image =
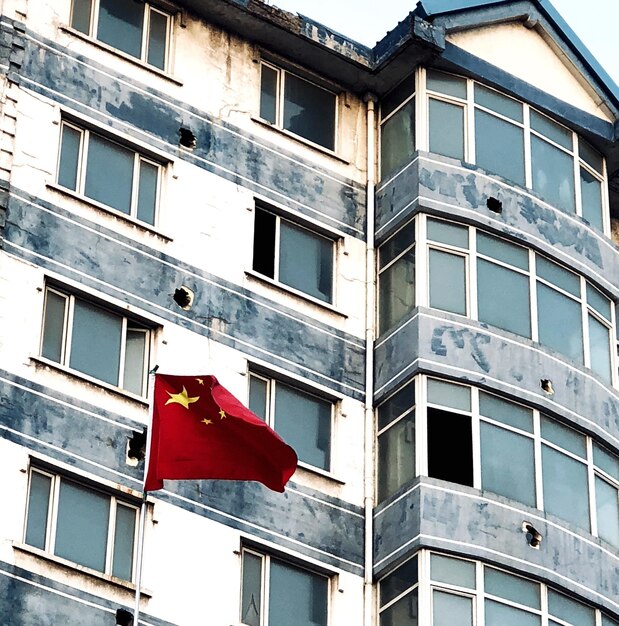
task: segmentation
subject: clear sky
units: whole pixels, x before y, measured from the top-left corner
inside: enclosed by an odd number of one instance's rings
[[[379,40],[416,6],[416,0],[269,0],[269,3],[285,10],[305,15],[361,43],[371,46]],[[549,0],[615,82],[619,85],[619,0]],[[453,0],[455,6],[459,0]]]

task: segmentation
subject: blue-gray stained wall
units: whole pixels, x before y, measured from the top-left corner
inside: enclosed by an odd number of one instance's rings
[[[506,237],[555,258],[591,280],[615,299],[619,299],[619,256],[616,245],[606,236],[575,215],[568,215],[546,204],[533,191],[518,187],[513,184],[474,166],[434,154],[419,152],[411,163],[394,177],[378,187],[376,195],[376,226],[378,245],[399,226],[418,212],[423,212],[470,224]],[[486,203],[491,196],[502,202],[502,212],[498,214],[488,209]]]
[[[343,570],[362,575],[363,551],[363,509],[301,485],[289,483],[284,494],[274,493],[256,482],[210,481],[168,481],[165,490],[157,493],[156,498],[170,502],[176,506],[316,559]],[[135,490],[142,490],[143,463],[134,469],[125,462],[128,439],[135,432],[143,431],[143,425],[4,371],[0,370],[0,436],[76,469]]]
[[[378,343],[375,349],[375,386],[377,402],[402,382],[421,372],[432,373],[498,392],[517,401],[523,402],[569,422],[597,437],[619,452],[619,395],[616,390],[606,385],[590,371],[578,367],[561,355],[523,337],[445,312],[417,307],[410,318],[401,324],[394,333]],[[554,392],[551,396],[541,389],[541,379],[551,379]]]
[[[445,482],[422,477],[398,498],[376,509],[374,519],[374,573],[377,578],[421,548],[426,547],[487,561],[529,577],[537,578],[558,586],[615,614],[619,611],[619,555],[607,544],[592,537],[587,537],[564,527],[565,523],[541,512],[495,496],[486,497],[482,491],[460,486],[455,489]],[[543,538],[539,551],[530,547],[522,530],[523,521],[531,523],[541,534]]]
[[[237,349],[243,353],[274,364],[357,399],[363,399],[364,379],[364,344],[361,340],[267,299],[144,245],[18,190],[12,190],[7,208],[3,245],[6,252],[95,289],[104,297],[108,295],[132,304],[147,315],[151,314]],[[175,304],[171,296],[182,283],[193,290],[196,295],[191,310],[186,312]]]

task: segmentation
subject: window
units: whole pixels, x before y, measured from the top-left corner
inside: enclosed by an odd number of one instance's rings
[[[380,580],[379,587],[379,626],[417,626],[424,623],[419,621],[418,592],[419,583],[418,566],[418,557],[414,557],[401,565],[394,571]]]
[[[249,377],[249,408],[257,415],[269,423],[283,439],[295,449],[301,462],[329,472],[331,464],[331,439],[333,403],[307,392],[274,379],[251,373]]]
[[[138,322],[74,295],[52,287],[46,287],[41,348],[41,356],[109,384],[142,396],[146,394],[146,383],[150,344],[150,330]]]
[[[329,603],[329,578],[325,575],[292,564],[269,555],[248,549],[242,549],[242,566],[241,623],[247,626],[327,626]]]
[[[333,303],[334,251],[334,241],[295,224],[256,205],[255,212],[255,220],[253,262],[253,270],[323,302]]]
[[[594,481],[595,485],[596,517],[597,535],[619,549],[619,458],[594,442],[593,447],[593,460],[595,475]]]
[[[165,70],[167,65],[171,22],[170,15],[160,10],[150,3],[136,0],[73,0],[70,23],[73,28],[158,69]]]
[[[138,508],[103,491],[96,490],[68,478],[37,469],[31,468],[30,474],[25,543],[88,568],[126,580],[132,581],[136,540]]]
[[[270,123],[330,150],[335,150],[336,94],[292,73],[267,63],[262,62],[261,70],[260,117]]]
[[[155,225],[159,194],[161,171],[161,165],[130,149],[93,132],[63,121],[61,127],[61,141],[57,180],[59,185],[149,225]]]

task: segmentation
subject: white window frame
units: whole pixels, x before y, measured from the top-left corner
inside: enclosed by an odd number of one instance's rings
[[[115,524],[117,508],[121,506],[133,510],[135,514],[132,561],[131,583],[135,578],[137,563],[137,555],[139,524],[139,506],[118,497],[110,491],[94,487],[78,478],[54,472],[31,465],[28,474],[28,494],[26,510],[24,518],[23,539],[26,546],[26,537],[29,515],[29,506],[32,478],[32,474],[36,473],[49,478],[51,482],[50,486],[46,525],[45,546],[42,550],[60,559],[66,560],[55,554],[55,546],[59,501],[60,484],[63,480],[76,484],[89,491],[109,497],[110,505],[106,546],[105,568],[103,572],[92,570],[105,575],[111,577],[113,569],[113,558],[115,542]],[[78,566],[91,569],[76,562]]]
[[[59,288],[54,285],[46,285],[45,290],[39,353],[43,355],[44,330],[47,311],[47,294],[51,292],[65,300],[64,313],[64,318],[62,326],[61,351],[60,361],[54,361],[43,356],[39,357],[77,374],[101,385],[119,389],[128,394],[135,395],[134,393],[124,388],[125,356],[128,331],[139,331],[145,334],[143,361],[144,365],[143,369],[140,398],[147,395],[147,382],[150,356],[152,352],[153,330],[143,323],[136,321],[111,307],[107,307],[96,301],[86,297],[76,296],[73,292]],[[72,344],[73,317],[76,300],[86,302],[121,319],[121,341],[119,357],[119,377],[117,386],[70,367],[69,366]]]
[[[67,120],[62,120],[60,126],[60,133],[59,137],[56,174],[56,180],[59,187],[80,196],[88,202],[124,218],[155,228],[158,222],[161,199],[161,192],[164,168],[163,164],[143,154],[131,146],[103,134],[96,132]],[[112,206],[103,203],[86,195],[85,189],[87,170],[88,149],[91,135],[95,135],[108,142],[117,145],[124,150],[132,152],[134,161],[133,166],[130,212],[126,213]],[[62,186],[59,180],[60,175],[62,151],[62,142],[65,126],[80,134],[80,139],[77,163],[76,182],[76,190]],[[157,178],[155,190],[155,202],[153,223],[139,219],[137,215],[138,208],[140,177],[140,166],[142,162],[156,168],[157,172]]]
[[[140,46],[140,56],[136,57],[112,46],[98,38],[98,26],[99,18],[100,0],[87,0],[91,3],[90,14],[90,22],[88,28],[88,32],[83,34],[97,41],[97,43],[113,50],[117,53],[131,60],[139,61],[148,67],[157,71],[164,72],[168,71],[170,63],[170,55],[173,25],[172,15],[168,12],[162,9],[155,3],[143,1],[144,13],[142,27],[142,38]],[[166,38],[164,56],[164,67],[160,68],[147,62],[150,27],[151,12],[157,13],[166,17]],[[72,0],[69,14],[71,19],[73,15],[73,9],[74,5],[77,0]]]

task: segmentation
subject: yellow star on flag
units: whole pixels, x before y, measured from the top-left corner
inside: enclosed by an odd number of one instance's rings
[[[200,397],[199,396],[193,397],[189,397],[184,385],[181,393],[173,394],[168,391],[165,392],[171,397],[165,402],[166,407],[168,404],[177,403],[188,409],[190,404],[198,401]]]
[[[226,418],[226,414],[224,410],[222,409],[221,408],[219,412],[220,418],[221,419],[222,419]]]
[[[204,384],[204,383],[203,379],[199,378],[196,378],[196,380],[199,384],[203,386]]]
[[[200,421],[206,425],[209,425],[213,423],[212,421],[206,418]]]

